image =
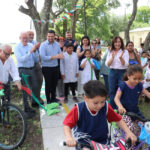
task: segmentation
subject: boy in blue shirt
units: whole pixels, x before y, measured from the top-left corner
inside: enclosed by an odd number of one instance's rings
[[[110,105],[106,101],[107,92],[106,91],[104,86],[100,81],[96,80],[91,80],[84,85],[84,90],[85,94],[84,98],[84,102],[79,102],[81,103],[76,104],[66,117],[63,123],[64,125],[64,131],[66,139],[66,145],[72,147],[76,145],[76,140],[73,138],[71,130],[74,127],[76,127],[75,131],[75,135],[79,135],[80,134],[82,136],[78,136],[78,141],[82,142],[83,143],[87,143],[92,140],[99,143],[104,144],[106,144],[108,137],[108,128],[107,119],[110,123],[115,121],[120,128],[126,133],[126,138],[131,138],[133,144],[137,140],[136,136],[132,133],[122,119],[121,116],[114,112],[114,111]]]

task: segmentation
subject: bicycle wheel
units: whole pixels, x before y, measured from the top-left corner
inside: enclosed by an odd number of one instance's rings
[[[27,128],[26,120],[23,112],[16,106],[12,104],[4,104],[1,109],[1,117],[2,123],[0,123],[0,148],[7,150],[10,150],[16,148],[22,144],[23,143],[26,136],[26,132]]]

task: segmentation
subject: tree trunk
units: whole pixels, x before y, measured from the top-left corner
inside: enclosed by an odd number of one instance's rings
[[[76,23],[78,19],[78,10],[76,10],[75,12],[74,10],[73,16],[71,18],[71,26],[72,38],[75,39],[76,27]],[[75,0],[71,3],[73,3],[73,9],[75,7],[78,2],[78,0]]]
[[[131,17],[129,21],[128,22],[127,26],[125,30],[125,36],[126,42],[130,41],[129,32],[131,26],[135,18],[137,11],[137,4],[138,0],[133,0],[133,9]]]
[[[144,51],[148,51],[148,50],[150,47],[150,32],[149,32],[144,42]]]
[[[63,37],[65,37],[65,34],[67,30],[67,20],[64,20],[63,23]]]
[[[86,13],[86,0],[84,0],[84,35],[87,35],[87,26]]]
[[[46,39],[46,35],[48,30],[48,24],[49,24],[48,22],[44,23],[40,23],[34,20],[41,20],[42,17],[42,21],[43,20],[48,21],[49,19],[50,14],[52,9],[51,10],[52,6],[53,0],[45,0],[44,2],[44,6],[42,10],[42,16],[41,18],[39,14],[40,13],[38,13],[36,8],[35,5],[34,5],[32,0],[25,0],[25,2],[28,7],[28,9],[27,9],[22,6],[19,7],[19,11],[29,16],[33,20],[36,32],[36,35],[37,41],[41,42],[45,40]]]

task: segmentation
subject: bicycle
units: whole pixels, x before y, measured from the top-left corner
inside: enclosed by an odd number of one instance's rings
[[[123,117],[124,121],[128,124],[127,125],[130,129],[137,137],[138,139],[136,143],[132,146],[131,147],[131,142],[130,138],[127,142],[128,144],[126,146],[128,150],[140,150],[138,149],[146,150],[150,150],[150,132],[146,132],[145,128],[147,127],[148,130],[150,130],[150,119],[147,119],[143,118],[132,112],[127,112]],[[125,136],[125,134],[123,130],[116,128],[113,137],[117,139],[122,138],[126,137]],[[148,139],[145,138],[147,137]]]
[[[1,95],[0,98],[0,149],[9,150],[15,149],[16,148],[21,145],[24,141],[26,136],[27,129],[27,125],[25,116],[23,111],[15,105],[10,103],[7,98],[7,91],[4,87],[4,95]]]
[[[122,138],[119,139],[119,140],[112,143],[112,142],[108,144],[101,144],[94,141],[89,141],[88,143],[84,143],[77,141],[76,142],[76,150],[83,150],[83,148],[88,148],[90,150],[126,150],[126,141]],[[63,142],[63,146],[66,146],[66,142]]]

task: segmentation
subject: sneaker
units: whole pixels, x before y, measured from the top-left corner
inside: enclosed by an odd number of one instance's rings
[[[31,106],[33,107],[37,107],[40,106],[36,103],[32,103]]]
[[[79,101],[75,95],[73,98],[74,103],[75,102],[78,103]]]
[[[25,118],[28,119],[33,118],[35,115],[35,113],[28,112],[24,112]]]
[[[64,101],[64,103],[68,103],[68,98],[65,98]]]
[[[36,111],[35,110],[31,108],[27,108],[25,111],[25,112],[30,113],[36,113]]]
[[[53,100],[51,101],[54,102],[60,103],[60,100],[56,98]]]

